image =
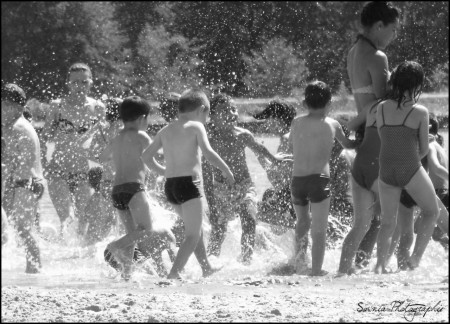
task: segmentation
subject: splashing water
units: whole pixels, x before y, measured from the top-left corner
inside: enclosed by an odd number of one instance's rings
[[[18,245],[17,235],[10,225],[8,230],[9,240],[2,249],[2,285],[77,288],[85,288],[93,290],[101,290],[120,285],[120,276],[104,262],[103,252],[107,244],[119,237],[118,231],[113,229],[106,239],[96,244],[94,249],[82,248],[76,236],[77,221],[71,223],[63,243],[58,243],[54,240],[58,234],[60,222],[46,191],[40,202],[41,227],[50,239],[39,238],[38,242],[41,250],[42,268],[39,274],[25,274],[25,253],[23,247]],[[241,230],[240,219],[230,221],[220,257],[210,257],[211,264],[224,264],[223,270],[203,280],[200,266],[194,256],[189,259],[184,272],[185,279],[193,281],[224,282],[237,279],[244,279],[248,280],[269,277],[268,273],[275,267],[288,261],[293,257],[294,233],[292,228],[280,235],[275,234],[269,225],[259,222],[256,229],[257,235],[253,260],[250,265],[244,265],[239,261],[240,251]],[[417,285],[440,281],[448,275],[448,254],[441,245],[431,240],[424,255],[419,268],[413,271],[405,271],[389,275],[376,275],[369,271],[359,275],[334,279],[333,277],[338,268],[342,247],[342,239],[332,248],[326,250],[323,266],[330,274],[324,277],[314,278],[296,274],[284,278],[288,280],[309,280],[324,281],[343,280],[354,283],[383,281],[395,285],[412,284]],[[252,173],[260,199],[265,188],[264,183],[269,183],[262,168],[252,168]],[[159,282],[162,278],[137,270],[134,275],[133,280],[144,287],[146,283]],[[155,209],[159,221],[169,227],[174,220],[173,213],[160,206]],[[203,227],[205,244],[207,244],[210,233],[210,223],[205,215]],[[166,267],[170,270],[169,256],[164,252],[163,257]],[[251,164],[257,158],[248,150],[248,158]],[[396,258],[392,257],[389,266],[396,270]],[[368,269],[372,269],[377,261],[373,256]],[[311,251],[309,246],[308,250],[309,256]],[[375,249],[372,255],[376,255]]]

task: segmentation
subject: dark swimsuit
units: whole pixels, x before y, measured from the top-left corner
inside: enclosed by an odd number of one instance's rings
[[[381,108],[383,124],[380,128],[380,132],[381,145],[379,163],[380,161],[380,179],[385,183],[397,187],[404,188],[420,168],[421,164],[419,153],[418,138],[419,130],[404,126],[408,117],[414,109],[413,106],[401,125],[386,125],[384,120],[383,105]]]
[[[370,191],[374,182],[378,178],[379,170],[379,158],[381,143],[377,128],[376,121],[372,125],[365,128],[365,135],[361,144],[358,149],[351,172],[354,179],[360,186]]]
[[[130,182],[114,186],[112,190],[111,196],[114,207],[120,210],[129,210],[129,203],[134,195],[139,192],[145,191],[145,187],[143,184],[135,182]]]
[[[165,192],[167,199],[170,203],[179,205],[189,200],[202,197],[201,192],[201,182],[199,177],[189,176],[184,176],[178,177],[167,178],[165,184]]]
[[[314,174],[306,176],[295,176],[292,178],[291,187],[292,203],[295,205],[306,206],[309,201],[313,203],[317,203],[322,201],[330,196],[330,178],[323,174]]]

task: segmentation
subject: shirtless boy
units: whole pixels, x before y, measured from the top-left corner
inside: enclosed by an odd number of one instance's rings
[[[210,146],[204,125],[207,119],[210,108],[209,102],[204,92],[197,90],[186,90],[179,99],[179,111],[178,118],[170,123],[158,132],[149,148],[144,153],[144,161],[151,167],[166,177],[165,192],[168,200],[183,220],[185,229],[185,237],[179,249],[168,278],[173,279],[179,278],[181,273],[193,251],[200,264],[204,277],[208,276],[218,270],[211,266],[207,258],[206,251],[203,239],[202,223],[204,208],[201,198],[201,161],[199,148],[207,159],[222,171],[223,175],[230,183],[234,183],[234,178],[230,169],[215,151]],[[163,148],[166,167],[162,166],[153,159],[161,147]]]
[[[129,281],[133,267],[132,260],[136,243],[149,246],[149,250],[154,246],[166,244],[167,241],[176,241],[170,231],[153,228],[153,212],[148,195],[145,190],[145,179],[146,167],[142,159],[142,154],[152,141],[146,132],[147,126],[147,117],[151,108],[147,101],[137,96],[133,96],[125,99],[118,108],[124,127],[111,141],[99,157],[100,162],[104,163],[112,158],[115,174],[111,197],[115,208],[118,209],[119,216],[125,227],[127,234],[118,240],[111,242],[107,248],[122,267],[122,277]]]
[[[14,225],[21,240],[23,241],[26,253],[26,273],[38,273],[41,266],[40,251],[33,230],[37,201],[35,194],[40,195],[43,189],[42,181],[43,177],[40,156],[40,143],[36,132],[32,125],[24,118],[23,114],[26,98],[24,91],[15,84],[6,84],[1,91],[1,110],[2,136],[4,140],[5,150],[5,156],[2,156],[2,174],[7,174],[11,185],[14,191],[10,221]]]
[[[329,162],[335,137],[345,148],[355,148],[356,142],[346,138],[339,122],[327,116],[331,100],[331,90],[324,82],[315,81],[307,85],[303,104],[308,111],[307,115],[295,118],[292,124],[289,140],[293,148],[294,162],[291,187],[292,200],[297,217],[296,232],[296,242],[303,238],[311,228],[312,246],[312,276],[321,276],[326,274],[322,267],[324,257],[327,225],[330,201],[330,173]],[[311,215],[309,211],[311,207]]]
[[[275,157],[261,144],[256,141],[252,133],[245,129],[237,127],[238,113],[237,107],[231,97],[225,94],[218,94],[211,100],[211,121],[207,129],[211,146],[224,160],[230,167],[236,181],[235,187],[230,188],[226,185],[224,177],[216,170],[212,169],[208,163],[203,164],[206,197],[208,202],[210,213],[210,222],[212,227],[208,249],[209,254],[219,256],[227,227],[229,219],[238,213],[240,217],[242,226],[241,247],[241,258],[243,263],[250,263],[255,243],[257,200],[255,187],[250,175],[246,159],[245,148],[250,148],[260,160],[266,158],[271,162],[279,166],[278,162],[283,161],[283,154]]]

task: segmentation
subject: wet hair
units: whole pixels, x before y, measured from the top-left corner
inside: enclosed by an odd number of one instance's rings
[[[89,73],[89,76],[92,80],[92,72],[88,65],[84,63],[76,63],[72,65],[69,68],[67,76],[67,81],[69,78],[71,73],[74,72],[85,71]]]
[[[206,95],[203,91],[194,89],[189,89],[182,93],[178,103],[178,112],[182,113],[194,111],[204,105],[209,107],[209,103],[208,99]]]
[[[441,134],[438,134],[439,127],[439,123],[434,113],[429,113],[429,133],[435,136],[436,137],[436,141],[442,146],[444,145],[443,140],[443,138]]]
[[[260,119],[275,118],[283,122],[286,126],[290,126],[296,114],[296,109],[290,104],[283,100],[275,99],[270,102],[263,111],[252,116],[256,119]]]
[[[385,1],[372,1],[365,4],[362,10],[360,18],[361,20],[361,24],[365,27],[372,27],[377,21],[382,21],[385,26],[396,21],[400,15],[400,9]]]
[[[419,63],[412,61],[405,61],[397,66],[393,71],[390,77],[390,83],[392,87],[391,91],[389,93],[389,98],[398,102],[397,108],[400,108],[401,103],[404,101],[405,97],[404,93],[408,92],[415,102],[417,102],[421,94],[424,81],[424,72],[422,67]]]
[[[11,83],[10,83],[3,86],[2,85],[1,92],[1,100],[4,101],[9,101],[17,104],[23,107],[25,106],[26,102],[26,97],[25,93],[22,88],[15,84]]]
[[[210,104],[211,106],[210,111],[210,115],[212,116],[218,114],[219,112],[217,108],[221,105],[224,104],[228,104],[232,99],[233,98],[229,95],[225,93],[219,93],[213,97]]]
[[[331,100],[332,95],[331,90],[327,84],[321,81],[313,81],[306,86],[304,94],[305,96],[305,100],[309,108],[316,109],[321,109],[325,107]]]
[[[105,117],[106,121],[110,122],[114,122],[120,119],[119,106],[124,101],[120,98],[108,98],[106,101],[106,115]]]
[[[137,119],[141,116],[147,117],[151,110],[150,103],[149,105],[148,101],[138,96],[132,96],[125,98],[119,107],[119,115],[123,122],[133,121]]]

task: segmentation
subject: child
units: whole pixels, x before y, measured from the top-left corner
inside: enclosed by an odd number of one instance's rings
[[[115,259],[122,265],[122,276],[125,280],[129,280],[133,269],[132,260],[136,242],[148,246],[150,251],[152,246],[156,246],[165,241],[175,241],[173,234],[166,230],[158,230],[153,227],[152,207],[144,187],[146,168],[142,160],[142,152],[152,143],[150,138],[146,133],[147,125],[147,116],[150,111],[150,104],[145,100],[136,96],[132,96],[125,99],[119,107],[119,113],[124,125],[123,129],[114,137],[100,156],[99,160],[102,164],[112,158],[115,170],[114,182],[111,195],[114,207],[118,210],[119,216],[125,227],[127,234],[118,240],[110,243],[107,248]]]
[[[26,273],[38,273],[41,266],[40,252],[33,228],[37,203],[36,196],[41,196],[43,192],[42,180],[43,180],[40,156],[40,143],[36,132],[31,123],[24,118],[23,114],[26,98],[24,91],[18,86],[14,84],[6,84],[1,91],[2,154],[2,175],[6,175],[12,192],[12,205],[11,214],[8,214],[24,245],[26,253]]]
[[[241,246],[243,263],[249,263],[252,257],[255,241],[257,202],[256,191],[246,162],[245,148],[249,148],[260,158],[266,158],[279,166],[278,162],[283,161],[283,156],[274,157],[263,145],[257,142],[250,131],[236,126],[238,118],[237,108],[231,97],[225,94],[218,94],[211,100],[211,122],[208,126],[208,136],[212,147],[224,160],[230,167],[237,183],[231,190],[225,183],[224,178],[217,170],[213,170],[207,163],[203,164],[206,197],[208,202],[210,213],[210,222],[212,227],[208,249],[209,253],[216,256],[220,254],[221,246],[224,241],[228,220],[236,214],[240,215],[242,227]]]
[[[201,198],[201,184],[200,180],[201,172],[200,154],[199,147],[207,159],[221,170],[224,176],[230,183],[234,183],[234,178],[229,168],[216,152],[210,146],[204,125],[208,116],[210,107],[208,99],[202,91],[196,90],[186,90],[179,99],[179,110],[178,119],[173,121],[158,132],[153,142],[145,152],[143,158],[146,164],[166,177],[165,192],[168,200],[183,220],[185,229],[185,237],[178,252],[171,270],[167,279],[179,279],[182,271],[193,251],[200,264],[204,277],[208,276],[220,269],[213,268],[208,261],[203,240],[202,221],[204,210]],[[167,167],[163,167],[154,160],[154,157],[162,146]]]
[[[407,61],[402,63],[396,68],[391,77],[392,89],[389,99],[380,103],[377,109],[377,126],[381,141],[381,145],[379,161],[380,165],[379,178],[379,191],[381,207],[381,226],[377,241],[377,262],[374,273],[386,273],[386,261],[389,247],[390,247],[397,220],[397,213],[402,188],[406,190],[417,203],[423,213],[423,220],[418,230],[414,250],[410,258],[406,261],[409,268],[414,269],[418,266],[435,226],[439,211],[438,204],[432,181],[421,164],[421,158],[427,155],[429,150],[428,137],[428,111],[426,107],[417,104],[422,88],[424,80],[423,66],[415,62]]]
[[[312,247],[312,276],[322,276],[328,273],[322,269],[324,256],[327,224],[330,201],[330,177],[329,162],[335,137],[345,148],[352,148],[356,147],[356,142],[346,138],[341,126],[337,121],[327,116],[331,100],[331,90],[324,82],[315,81],[307,85],[303,104],[308,111],[308,115],[295,118],[292,124],[289,140],[293,149],[294,159],[291,187],[292,202],[297,216],[296,235],[296,242],[303,238],[311,227]],[[309,211],[311,206],[311,216]]]

